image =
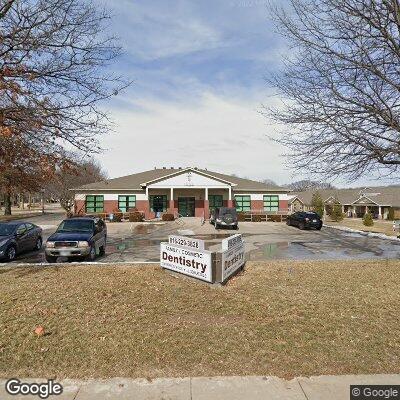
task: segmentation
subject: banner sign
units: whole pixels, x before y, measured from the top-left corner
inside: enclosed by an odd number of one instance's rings
[[[239,242],[236,246],[222,252],[222,283],[230,276],[240,268],[242,267],[245,262],[245,247],[243,242]]]
[[[161,243],[160,252],[160,263],[161,267],[209,282],[212,282],[212,261],[211,252],[203,250],[200,251],[169,244],[170,243]]]
[[[183,236],[171,235],[169,237],[169,244],[174,245],[182,246],[183,247],[202,251],[203,249],[204,251],[204,241],[199,239],[195,239]]]
[[[222,240],[222,251],[229,250],[239,244],[243,244],[242,234],[236,234]]]

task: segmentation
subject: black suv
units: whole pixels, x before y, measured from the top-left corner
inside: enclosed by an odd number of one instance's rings
[[[45,248],[45,256],[47,262],[56,262],[58,257],[79,258],[93,261],[97,255],[104,255],[106,246],[107,230],[105,222],[101,218],[89,217],[75,217],[67,219],[61,222],[55,233],[48,238]]]
[[[238,221],[237,212],[235,208],[223,207],[216,207],[211,212],[210,219],[210,223],[214,225],[216,229],[223,227],[231,227],[234,229],[238,229]]]
[[[319,215],[314,212],[310,212],[301,211],[288,215],[286,223],[290,226],[296,226],[302,230],[308,228],[314,228],[320,230],[323,224],[321,219]]]

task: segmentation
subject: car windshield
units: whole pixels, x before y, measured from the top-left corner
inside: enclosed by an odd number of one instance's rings
[[[313,212],[308,212],[305,214],[307,217],[316,218],[320,218],[318,214]]]
[[[57,230],[57,232],[93,232],[93,221],[89,220],[84,220],[73,219],[69,220],[66,220],[62,222],[59,226]]]
[[[232,208],[221,208],[220,211],[220,215],[223,215],[230,214],[236,217],[237,213],[236,209]]]
[[[0,224],[0,236],[7,236],[12,234],[15,232],[17,225]]]

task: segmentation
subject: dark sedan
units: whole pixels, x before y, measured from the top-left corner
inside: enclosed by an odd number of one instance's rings
[[[42,246],[42,229],[34,224],[28,222],[14,221],[16,222],[0,223],[0,260],[10,261],[14,260],[17,254],[27,251],[40,250]]]
[[[287,225],[292,226],[297,226],[300,230],[312,228],[319,230],[321,229],[323,224],[321,219],[319,215],[315,212],[311,212],[299,211],[301,212],[296,212],[292,214],[287,217]]]

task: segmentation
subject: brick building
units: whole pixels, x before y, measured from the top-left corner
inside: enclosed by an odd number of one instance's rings
[[[196,168],[157,168],[152,170],[86,185],[75,189],[75,213],[111,213],[117,210],[125,212],[130,209],[135,208],[144,213],[146,219],[151,219],[165,212],[170,212],[184,216],[208,217],[210,208],[221,206],[235,206],[238,211],[247,211],[288,212],[288,190],[281,187]]]

